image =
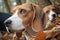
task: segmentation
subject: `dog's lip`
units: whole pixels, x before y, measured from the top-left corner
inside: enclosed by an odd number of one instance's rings
[[[10,32],[21,32],[25,31],[25,29],[19,30],[17,30],[9,29]]]
[[[47,19],[50,21],[51,21],[51,23],[57,19],[53,17],[52,20]]]
[[[22,31],[26,30],[24,29],[20,30]]]
[[[7,32],[11,32],[11,31],[15,32],[24,31],[25,29],[26,28],[18,30],[12,29],[8,26],[10,25],[5,25]]]

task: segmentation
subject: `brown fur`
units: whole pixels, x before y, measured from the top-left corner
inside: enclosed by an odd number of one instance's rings
[[[54,6],[56,5],[49,5],[43,8],[43,12],[44,18],[43,16],[44,20],[43,23],[43,27],[45,27],[48,20],[48,16],[50,11],[51,10],[55,12],[57,16],[59,16],[60,11],[59,13],[60,8],[60,4],[58,5]],[[53,22],[52,24],[54,25],[48,25],[50,26],[46,29],[51,29],[56,26]],[[59,17],[57,17],[57,18],[58,18]]]
[[[50,6],[47,6],[43,8],[43,12],[44,18],[43,27],[45,27],[48,20],[48,16],[51,9],[52,10],[54,8],[53,5],[48,5]]]
[[[39,6],[31,3],[26,3],[21,5],[20,5],[14,8],[12,11],[13,15],[18,9],[18,16],[23,19],[23,24],[25,27],[25,29],[28,35],[26,35],[30,37],[30,38],[34,36],[36,32],[41,31],[42,31],[42,27],[41,20],[40,21],[41,9],[38,7]],[[23,14],[20,13],[21,9],[25,10],[26,12]],[[42,33],[43,33],[44,32],[42,32]]]
[[[41,29],[40,16],[40,9],[37,5],[29,3],[27,4],[28,3],[24,4],[18,6],[12,10],[13,15],[18,9],[18,13],[19,17],[23,19],[24,20],[23,23],[25,27],[27,27],[29,23],[30,26],[31,23],[31,27],[32,26],[36,29],[37,29],[37,31]],[[22,14],[20,14],[20,10],[22,9],[26,10],[26,13]],[[33,9],[33,10],[30,9],[30,5]],[[35,19],[35,17],[36,17],[36,18]],[[34,21],[33,22],[33,20],[34,20]],[[39,24],[39,25],[38,26],[38,24]],[[37,25],[37,28],[36,27]],[[40,28],[39,29],[39,27],[40,27]]]

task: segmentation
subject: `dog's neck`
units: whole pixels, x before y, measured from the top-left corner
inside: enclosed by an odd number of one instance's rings
[[[28,25],[28,27],[26,28],[26,30],[25,30],[25,35],[26,35],[26,37],[28,37],[26,38],[27,40],[29,40],[30,38],[34,38],[36,36],[36,34],[38,32],[37,29],[39,29],[40,31],[42,30],[40,29],[40,21],[38,21],[38,26],[36,25],[37,23],[36,23],[32,26],[32,25]],[[28,38],[28,39],[27,38]]]
[[[25,31],[26,34],[30,36],[35,36],[37,32],[36,32],[31,28],[33,27],[27,27]]]
[[[38,12],[38,9],[37,9],[34,14],[33,18],[32,19],[30,23],[29,21],[29,24],[26,29],[25,34],[27,38],[27,40],[29,40],[31,38],[36,36],[36,33],[42,30],[42,26],[40,18],[40,9]]]
[[[27,27],[25,31],[24,30],[26,40],[28,40],[35,37],[37,32],[33,31],[33,30],[30,25],[29,27]]]

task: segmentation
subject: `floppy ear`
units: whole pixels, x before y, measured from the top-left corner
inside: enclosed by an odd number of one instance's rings
[[[44,15],[43,10],[41,16],[42,28],[44,25],[43,26],[44,22],[45,14]]]
[[[41,11],[38,5],[32,4],[31,3],[32,8],[33,6],[34,12],[32,23],[32,29],[36,32],[40,31],[41,29],[42,31],[41,21],[40,17],[41,15]]]

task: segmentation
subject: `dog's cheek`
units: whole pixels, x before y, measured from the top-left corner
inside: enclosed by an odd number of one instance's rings
[[[32,22],[33,16],[31,13],[28,13],[26,17],[23,18],[23,25],[25,25],[25,26],[30,24]]]
[[[30,24],[31,20],[30,18],[24,18],[23,23],[24,26],[26,27]]]

